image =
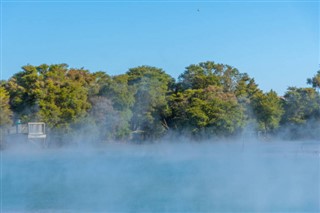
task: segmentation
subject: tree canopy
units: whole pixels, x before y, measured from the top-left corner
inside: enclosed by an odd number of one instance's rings
[[[11,126],[15,120],[20,119],[24,122],[37,121],[45,121],[52,132],[69,133],[81,130],[83,134],[89,135],[94,134],[94,138],[101,141],[120,140],[156,140],[170,133],[182,134],[197,138],[228,137],[241,134],[243,130],[249,126],[257,133],[276,134],[285,128],[294,129],[300,126],[310,126],[314,129],[318,128],[320,121],[320,99],[319,88],[320,71],[314,76],[306,80],[313,88],[303,88],[289,87],[284,97],[279,97],[275,91],[263,92],[253,78],[248,75],[229,65],[207,61],[187,66],[185,70],[179,77],[177,81],[160,68],[145,65],[131,68],[123,74],[112,76],[102,71],[92,72],[83,68],[69,68],[67,64],[42,64],[38,66],[29,65],[23,66],[21,71],[13,75],[9,80],[1,82],[0,93],[1,102],[0,123],[1,128]]]

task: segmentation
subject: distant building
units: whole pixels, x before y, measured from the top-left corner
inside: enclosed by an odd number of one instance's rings
[[[45,123],[43,122],[28,122],[28,142],[35,143],[40,143],[43,147],[46,146],[46,140]]]
[[[26,124],[22,124],[18,119],[15,126],[8,130],[9,135],[11,135],[10,139],[15,139],[18,141],[26,141],[30,143],[39,144],[43,146],[47,145],[46,144],[46,136],[47,138],[46,131],[46,126],[44,122],[29,122]]]
[[[28,139],[33,139],[46,138],[45,127],[45,123],[43,122],[29,122],[28,125]]]

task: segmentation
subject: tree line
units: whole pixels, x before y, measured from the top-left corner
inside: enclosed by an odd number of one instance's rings
[[[319,139],[320,125],[320,71],[306,81],[311,86],[305,88],[289,87],[283,97],[279,97],[275,91],[263,92],[253,78],[248,75],[229,65],[209,61],[187,66],[177,81],[160,68],[149,66],[141,66],[129,69],[125,74],[111,76],[104,72],[91,72],[83,68],[69,68],[67,64],[44,64],[37,66],[29,65],[23,66],[21,71],[13,75],[10,79],[1,81],[0,94],[0,127],[3,132],[19,119],[24,123],[34,121],[44,121],[49,129],[49,134],[62,135],[69,135],[81,133],[89,140],[102,141],[156,140],[172,133],[198,139],[205,139],[215,137],[230,137],[242,134],[249,129],[255,134],[261,134],[266,136],[281,135],[290,139],[311,138]]]

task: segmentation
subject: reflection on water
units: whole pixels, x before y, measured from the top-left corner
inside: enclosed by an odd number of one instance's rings
[[[245,148],[241,144],[233,143],[216,143],[212,144],[172,144],[134,145],[109,145],[98,149],[78,148],[74,150],[39,150],[35,151],[9,150],[2,152],[2,212],[137,212],[276,212],[319,212],[320,186],[319,182],[320,178],[319,145],[315,144],[308,145],[279,143],[273,144],[246,144]]]

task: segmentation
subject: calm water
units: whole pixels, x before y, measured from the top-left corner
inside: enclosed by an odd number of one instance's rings
[[[2,152],[2,212],[8,212],[294,212],[320,212],[320,169],[319,144],[310,143],[305,145],[288,143],[275,143],[271,144],[257,143],[248,144],[244,147],[239,143],[216,143],[214,144],[164,144],[142,145],[108,145],[103,148],[97,148],[79,147],[75,149],[45,150],[29,148],[21,148]]]

